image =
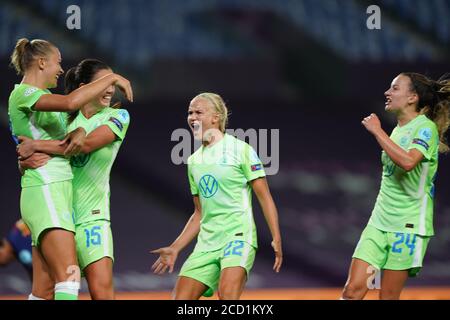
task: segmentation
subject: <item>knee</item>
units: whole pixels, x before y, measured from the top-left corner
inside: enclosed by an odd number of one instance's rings
[[[241,292],[240,292],[239,288],[235,287],[231,285],[221,285],[219,288],[218,292],[218,296],[220,300],[238,300],[240,297]]]
[[[91,281],[91,283],[89,283],[89,289],[91,296],[92,300],[113,300],[114,298],[114,292],[112,279],[96,279],[95,281]]]
[[[346,300],[359,300],[363,299],[367,289],[362,285],[356,285],[352,283],[347,283],[344,288],[342,295],[342,298]]]
[[[398,300],[400,297],[400,292],[396,291],[398,290],[387,289],[383,289],[383,287],[380,291],[380,295],[379,296],[380,300]]]

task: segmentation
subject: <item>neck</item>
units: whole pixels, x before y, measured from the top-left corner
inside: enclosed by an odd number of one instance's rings
[[[91,104],[87,104],[81,108],[81,111],[85,117],[86,118],[88,119],[100,111],[100,109],[96,107]]]
[[[407,112],[399,113],[397,116],[398,125],[400,126],[404,126],[419,115],[419,112],[415,111],[410,111],[412,112]]]
[[[25,74],[21,82],[22,84],[26,84],[42,89],[47,89],[47,87],[45,81],[40,76],[38,71],[30,71]]]
[[[211,146],[212,146],[220,141],[224,136],[224,134],[220,131],[216,131],[215,134],[212,134],[204,140],[203,141],[202,143],[204,147]]]

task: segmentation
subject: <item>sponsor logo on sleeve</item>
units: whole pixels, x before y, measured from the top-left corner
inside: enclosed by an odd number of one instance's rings
[[[123,125],[117,118],[111,117],[110,117],[109,121],[113,122],[119,129],[121,132],[123,129]]]
[[[253,164],[255,165],[251,165],[251,170],[252,172],[257,171],[262,169],[262,164]]]
[[[27,88],[24,92],[24,96],[27,97],[31,95],[35,92],[39,90],[38,89],[34,87],[29,87],[31,88]]]
[[[415,138],[417,139],[414,139],[412,143],[415,144],[417,144],[423,147],[427,150],[429,149],[429,147],[428,143],[421,139]]]

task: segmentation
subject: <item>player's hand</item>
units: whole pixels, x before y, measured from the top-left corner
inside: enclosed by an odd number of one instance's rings
[[[133,92],[130,81],[127,79],[117,74],[115,74],[116,78],[115,84],[119,89],[125,96],[130,102],[133,102]]]
[[[273,270],[278,273],[280,270],[283,260],[283,256],[282,249],[281,240],[273,240],[271,244],[275,254],[275,262],[273,266]]]
[[[373,134],[377,132],[377,131],[381,129],[381,124],[379,119],[376,114],[372,113],[372,114],[362,120],[362,124],[364,125],[367,130]]]
[[[18,159],[20,160],[24,160],[28,158],[35,152],[35,148],[33,139],[23,136],[19,136],[18,139],[20,143],[21,144],[17,145],[16,150],[18,155]]]
[[[157,254],[161,255],[160,256],[152,266],[151,268],[155,274],[164,274],[168,268],[170,273],[174,272],[173,271],[174,265],[178,255],[178,251],[171,247],[164,247],[159,249],[151,251],[151,253]]]
[[[36,152],[25,160],[21,160],[19,161],[19,165],[21,169],[36,169],[45,165],[51,158],[50,156],[44,153]]]
[[[64,156],[69,157],[76,155],[78,155],[81,151],[82,147],[83,147],[86,136],[86,132],[84,128],[78,127],[78,128],[70,132],[60,143],[61,146],[67,143],[67,147],[64,151]]]

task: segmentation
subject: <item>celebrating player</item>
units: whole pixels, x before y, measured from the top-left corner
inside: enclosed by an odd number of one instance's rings
[[[155,273],[163,274],[167,269],[172,272],[179,252],[197,236],[197,245],[182,267],[173,294],[173,299],[199,299],[202,295],[211,296],[218,287],[219,299],[239,299],[254,262],[257,245],[256,229],[253,217],[251,200],[253,190],[258,198],[273,238],[272,244],[275,254],[274,271],[279,272],[282,262],[282,250],[277,211],[269,190],[263,166],[256,153],[250,145],[225,133],[228,114],[224,101],[219,95],[211,93],[202,93],[192,99],[188,111],[188,123],[196,139],[202,140],[202,145],[188,160],[188,176],[195,209],[193,214],[177,239],[170,246],[151,251],[160,255],[152,267]]]
[[[116,89],[112,84],[78,111],[69,116],[69,130],[79,127],[84,128],[88,134],[78,156],[73,156],[70,161],[73,172],[73,210],[75,225],[75,236],[78,260],[81,269],[86,277],[92,299],[114,299],[113,278],[113,244],[110,223],[110,190],[109,179],[111,169],[128,128],[130,119],[128,112],[124,109],[111,108],[110,103]],[[113,73],[111,69],[103,62],[93,59],[86,59],[68,71],[65,80],[66,93],[69,94],[77,89]],[[34,140],[18,137],[22,142],[18,149],[21,157],[25,157],[35,152],[44,152],[50,154],[63,154],[65,147],[60,141],[44,141]]]
[[[72,217],[72,173],[69,160],[64,157],[54,157],[43,166],[37,169],[26,170],[22,176],[21,211],[22,218],[31,231],[33,250],[33,287],[29,299],[51,299],[46,290],[40,287],[39,283],[47,283],[51,280],[55,280],[54,295],[55,300],[68,299],[77,299],[79,288],[79,272],[74,239],[75,226]],[[132,91],[129,81],[118,75],[111,73],[66,95],[54,95],[47,89],[56,87],[58,78],[63,72],[61,65],[61,55],[57,47],[47,41],[38,39],[31,41],[25,38],[18,40],[10,61],[19,74],[23,75],[22,83],[16,85],[9,98],[9,115],[13,135],[44,140],[62,140],[67,135],[67,112],[74,112],[112,85],[116,85],[124,91],[128,99],[132,100]],[[76,134],[70,135],[63,142],[70,142],[64,153],[69,156],[78,153],[85,135],[84,129],[77,130]]]
[[[356,247],[351,264],[348,279],[342,294],[342,299],[363,299],[368,290],[368,280],[372,275],[372,271],[383,270],[383,275],[381,283],[380,299],[398,299],[408,277],[414,276],[419,272],[430,238],[433,234],[433,209],[434,185],[438,164],[438,153],[448,151],[444,136],[449,126],[450,86],[449,80],[434,81],[420,74],[414,73],[402,73],[393,80],[390,88],[385,92],[386,100],[385,110],[396,115],[398,123],[389,137],[382,128],[378,118],[374,113],[363,119],[362,124],[375,138],[382,149],[383,172],[380,190],[370,219]]]

